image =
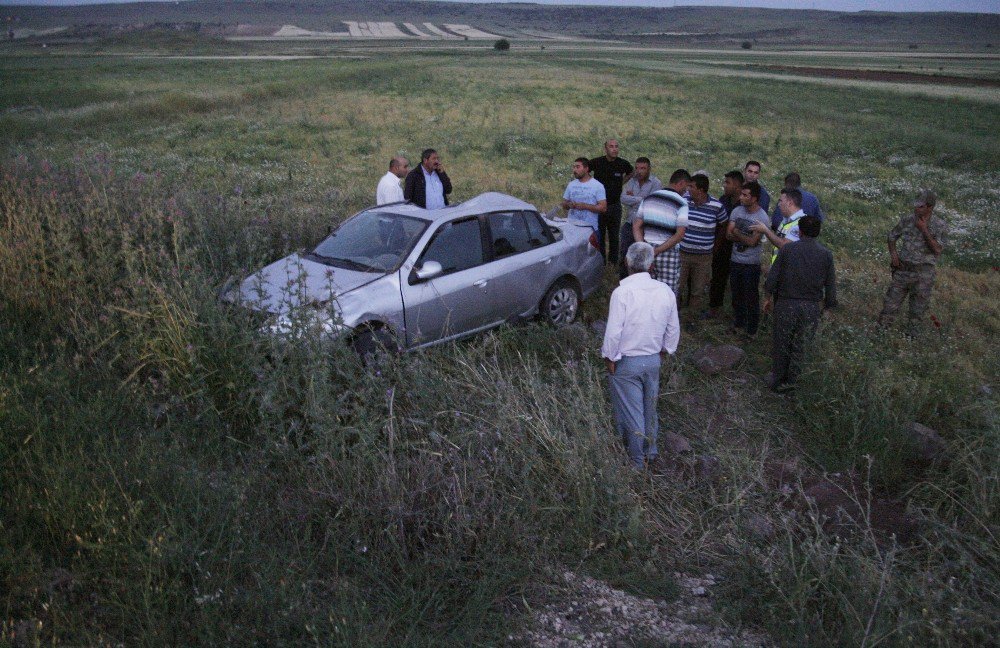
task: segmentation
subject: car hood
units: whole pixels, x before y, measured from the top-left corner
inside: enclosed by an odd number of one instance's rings
[[[245,279],[240,285],[237,299],[257,310],[283,315],[299,307],[328,301],[335,295],[340,295],[381,278],[385,273],[362,272],[328,265],[309,260],[298,254],[293,254],[269,265]]]

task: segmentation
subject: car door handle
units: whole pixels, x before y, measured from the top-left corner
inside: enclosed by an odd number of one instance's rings
[[[552,259],[552,257],[548,257],[543,260],[543,265],[547,265],[551,263]]]
[[[484,279],[481,279],[476,281],[472,284],[476,287],[480,287],[481,288],[486,286],[488,282],[488,281]]]

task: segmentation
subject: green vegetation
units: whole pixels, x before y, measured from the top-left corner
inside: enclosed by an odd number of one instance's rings
[[[724,78],[676,73],[677,55],[580,52],[495,55],[488,46],[464,51],[364,52],[368,59],[260,60],[176,60],[81,56],[7,56],[0,96],[0,476],[0,637],[30,627],[41,644],[498,645],[520,623],[538,588],[562,564],[646,595],[671,597],[673,571],[722,573],[725,591],[717,603],[732,623],[760,626],[783,645],[981,645],[997,635],[998,445],[998,219],[997,104],[758,78]],[[307,338],[286,347],[258,335],[253,318],[219,305],[215,292],[225,281],[320,238],[335,223],[367,204],[390,156],[437,147],[462,199],[490,189],[513,193],[546,210],[558,201],[574,157],[593,153],[613,134],[628,158],[647,154],[661,178],[678,166],[708,169],[715,193],[724,172],[760,158],[768,188],[794,167],[831,216],[822,236],[838,258],[842,310],[827,324],[797,401],[771,397],[755,377],[768,367],[767,335],[749,343],[745,371],[708,377],[696,372],[686,357],[703,342],[727,340],[719,323],[683,337],[679,356],[663,379],[662,420],[721,461],[718,480],[706,483],[631,475],[613,436],[598,341],[585,329],[506,328],[464,343],[406,355],[366,373],[350,353]],[[872,327],[888,279],[883,235],[921,185],[934,187],[952,231],[931,309],[940,325],[911,340]],[[856,470],[881,491],[907,500],[920,540],[903,545],[869,531],[834,538],[803,511],[790,512],[765,475],[767,463],[798,456],[814,470]],[[935,428],[948,440],[952,462],[921,476],[908,469],[899,429],[913,419]],[[765,542],[744,524],[749,515],[768,515],[777,533]],[[609,271],[606,290],[586,303],[585,318],[602,317],[614,278]]]

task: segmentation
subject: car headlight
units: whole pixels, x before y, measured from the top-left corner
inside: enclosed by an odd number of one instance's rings
[[[349,326],[344,325],[337,310],[328,303],[316,303],[276,315],[267,321],[261,329],[262,333],[273,336],[295,339],[304,335],[315,335],[336,338],[341,336],[351,330]]]

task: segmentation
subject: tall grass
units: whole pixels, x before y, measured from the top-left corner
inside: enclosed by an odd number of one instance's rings
[[[126,641],[299,643],[315,636],[351,645],[493,643],[506,624],[502,611],[529,574],[542,574],[560,554],[598,543],[644,542],[639,505],[607,429],[608,409],[586,339],[538,330],[538,347],[527,351],[502,336],[481,347],[412,355],[367,374],[345,348],[304,337],[299,344],[279,347],[259,337],[250,318],[222,308],[211,289],[229,272],[274,251],[265,237],[237,240],[212,224],[241,222],[222,199],[200,203],[197,195],[176,197],[155,179],[115,178],[108,168],[39,169],[23,161],[5,171],[0,189],[5,247],[0,279],[5,298],[4,322],[33,322],[32,328],[4,327],[4,515],[5,633],[24,618],[40,620],[42,639],[92,643]],[[46,590],[55,573],[72,573],[71,582]],[[583,406],[566,415],[560,393]]]
[[[804,100],[820,116],[860,108],[874,95],[885,114],[782,129],[793,108],[773,97],[761,102],[762,82],[720,86],[715,80],[630,77],[585,62],[420,55],[409,59],[270,67],[184,64],[185,87],[160,63],[143,67],[136,102],[161,102],[155,120],[127,110],[121,122],[93,120],[43,78],[20,79],[3,101],[20,105],[34,92],[56,115],[11,113],[0,118],[11,134],[0,178],[0,601],[4,641],[29,626],[41,642],[218,644],[495,645],[522,619],[523,605],[557,564],[592,571],[642,593],[669,596],[672,571],[710,570],[726,577],[720,603],[733,623],[760,625],[785,645],[976,645],[996,636],[997,554],[996,304],[992,249],[973,226],[948,249],[932,306],[940,326],[909,342],[868,325],[886,284],[881,237],[919,176],[935,180],[955,220],[983,213],[996,152],[977,131],[989,118],[967,103],[926,116],[944,146],[960,133],[947,115],[976,124],[977,134],[961,148],[969,169],[919,157],[925,131],[901,132],[893,124],[931,106],[925,99],[901,108],[877,94],[824,92]],[[715,177],[749,157],[766,157],[769,187],[792,164],[804,171],[832,213],[824,237],[836,250],[844,310],[825,325],[796,402],[772,399],[748,373],[701,377],[685,358],[702,341],[727,341],[720,325],[686,338],[663,383],[663,427],[688,435],[698,453],[719,456],[715,478],[693,477],[693,464],[670,482],[630,474],[614,439],[597,342],[582,326],[564,330],[506,328],[463,344],[409,354],[367,373],[345,349],[307,336],[283,346],[259,334],[253,316],[220,305],[215,293],[226,281],[316,240],[337,220],[371,201],[369,185],[391,154],[441,142],[460,199],[486,189],[504,189],[547,208],[569,177],[564,162],[595,148],[609,130],[655,160],[659,174],[703,160]],[[812,471],[855,470],[881,492],[905,499],[920,524],[919,541],[903,547],[867,529],[833,538],[765,479],[769,461],[799,455]],[[952,461],[921,476],[909,470],[899,430],[912,419],[936,427],[949,443]],[[141,63],[93,65],[89,85],[115,87]],[[747,373],[766,371],[767,339],[748,344]],[[774,539],[756,537],[745,521],[765,514],[777,527]],[[607,292],[585,305],[587,317],[602,317]],[[133,103],[124,89],[92,100]],[[193,110],[181,97],[221,97]]]

